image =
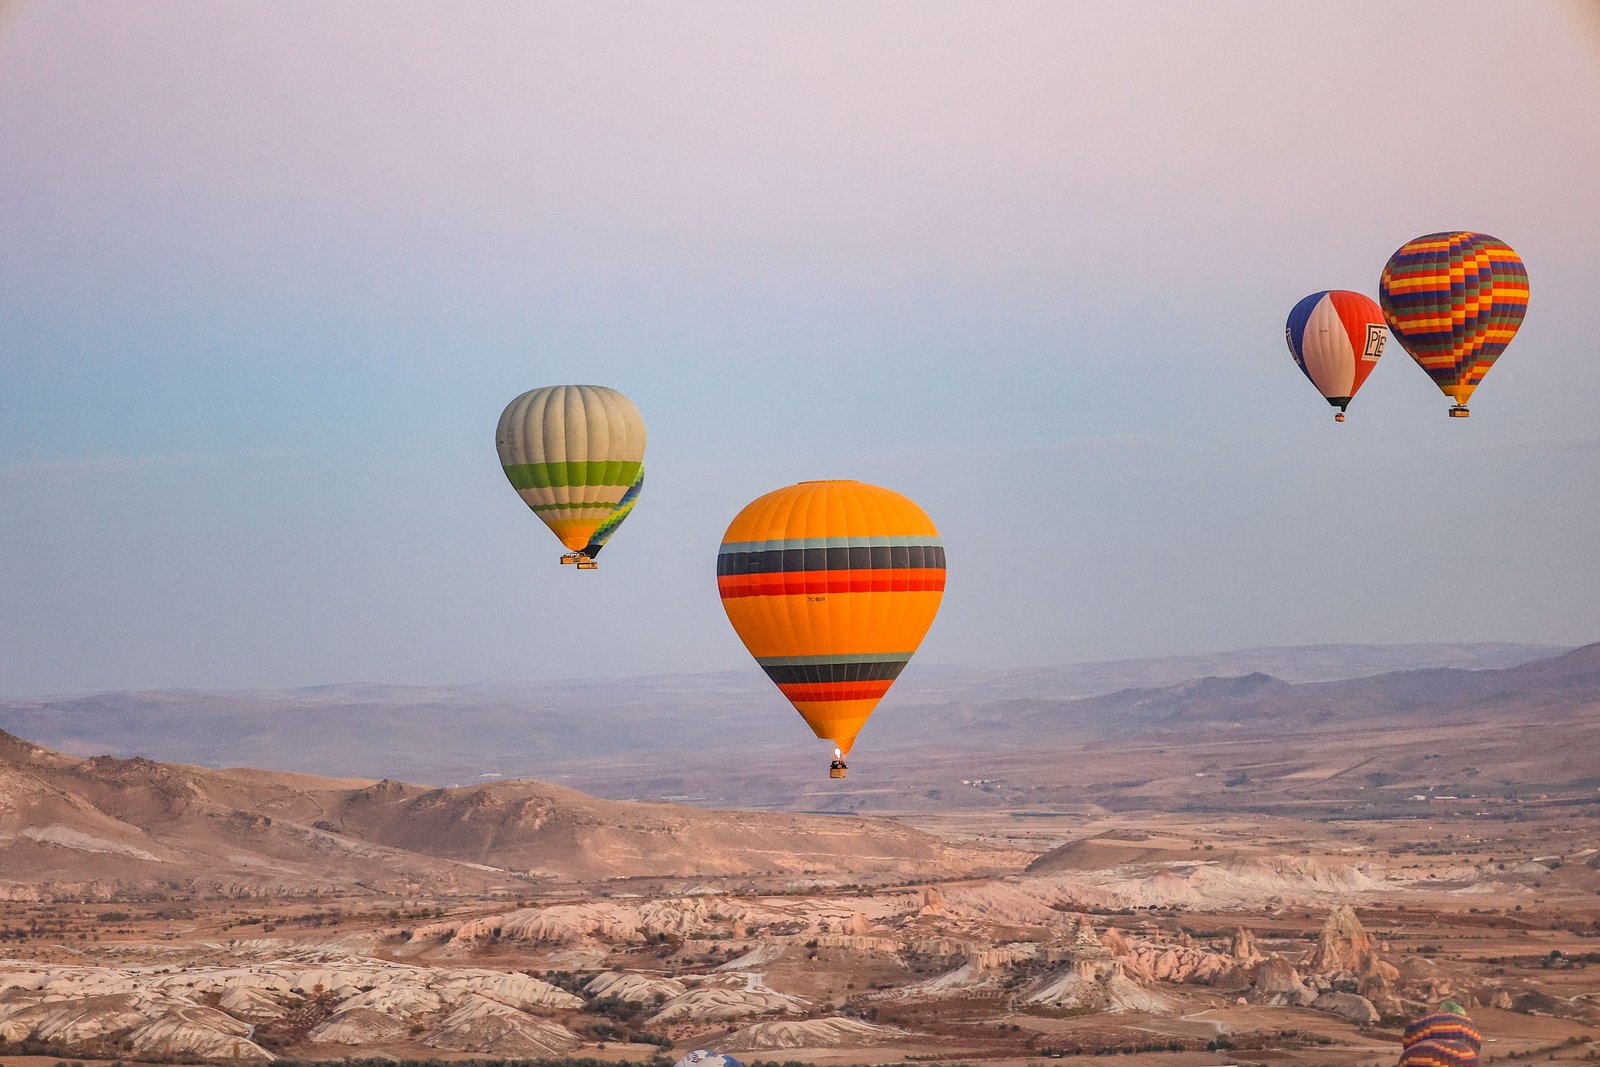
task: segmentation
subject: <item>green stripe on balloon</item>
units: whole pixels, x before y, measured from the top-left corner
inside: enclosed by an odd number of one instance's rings
[[[578,461],[573,462],[533,463],[506,465],[504,470],[513,487],[518,490],[559,487],[630,486],[638,475],[643,463],[633,462]]]

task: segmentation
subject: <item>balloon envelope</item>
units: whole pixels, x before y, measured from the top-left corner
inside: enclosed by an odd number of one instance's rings
[[[728,526],[718,557],[718,587],[727,616],[746,647],[814,731],[848,753],[863,724],[912,656],[935,617],[945,584],[945,553],[935,525],[913,501],[891,490],[854,481],[805,482],[764,495],[745,507]]]
[[[1286,341],[1298,366],[1329,403],[1343,411],[1376,365],[1388,336],[1382,311],[1376,302],[1359,293],[1342,290],[1328,290],[1311,294],[1299,301],[1290,312],[1286,326]]]
[[[1522,260],[1508,245],[1489,235],[1466,231],[1452,231],[1426,235],[1407,242],[1391,256],[1380,277],[1380,306],[1395,337],[1446,395],[1463,405],[1511,340],[1526,314],[1529,295],[1528,276]]]
[[[1397,1067],[1477,1067],[1479,1056],[1478,1050],[1465,1043],[1443,1039],[1419,1041],[1405,1047],[1397,1062]]]
[[[581,550],[591,541],[599,527],[616,512],[641,474],[646,436],[643,420],[634,404],[619,391],[599,386],[565,385],[539,388],[520,395],[503,410],[497,430],[496,445],[505,474],[521,498],[569,550]]]
[[[1456,1042],[1469,1046],[1476,1052],[1481,1050],[1482,1039],[1480,1033],[1469,1017],[1464,1014],[1446,1011],[1427,1013],[1411,1021],[1404,1029],[1402,1040],[1403,1047],[1408,1048],[1420,1042],[1438,1040]]]

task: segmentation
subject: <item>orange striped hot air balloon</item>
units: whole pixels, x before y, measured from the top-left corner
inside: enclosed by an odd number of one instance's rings
[[[935,525],[915,503],[892,490],[853,481],[808,481],[766,494],[745,507],[729,525],[718,555],[718,588],[730,622],[749,651],[818,736],[836,742],[833,777],[844,777],[844,758],[867,719],[915,652],[937,613],[945,582],[944,550]]]

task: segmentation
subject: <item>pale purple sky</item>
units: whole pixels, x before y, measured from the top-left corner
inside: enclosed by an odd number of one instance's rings
[[[729,518],[752,497],[801,478],[857,476],[920,500],[946,535],[951,586],[921,660],[1006,666],[1305,642],[1495,639],[1574,643],[1600,638],[1594,250],[1600,243],[1600,23],[1592,3],[717,4],[81,3],[6,3],[0,27],[0,695],[125,687],[502,680],[747,667],[714,594],[714,549]],[[1409,237],[1449,227],[1487,230],[1522,252],[1533,286],[1528,321],[1463,421],[1394,344],[1339,428],[1284,351],[1282,320],[1301,295],[1331,286],[1374,292],[1384,259]],[[500,407],[523,389],[560,382],[606,383],[633,396],[650,426],[648,490],[594,575],[556,568],[556,544],[503,483],[491,440]]]

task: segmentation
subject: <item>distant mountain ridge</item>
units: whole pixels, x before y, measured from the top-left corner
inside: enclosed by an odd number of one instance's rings
[[[1349,805],[1405,805],[1444,782],[1443,793],[1511,797],[1520,790],[1576,796],[1600,782],[1591,753],[1600,750],[1600,644],[1483,670],[1434,665],[1361,677],[1293,682],[1258,671],[1130,687],[1088,696],[1010,696],[958,672],[932,671],[904,700],[885,702],[853,755],[850,779],[825,778],[827,753],[769,687],[723,676],[564,684],[539,690],[342,687],[285,694],[142,694],[131,700],[105,695],[66,705],[12,704],[0,712],[59,727],[121,728],[127,744],[195,746],[258,764],[266,751],[282,766],[318,769],[410,761],[470,778],[539,778],[620,800],[688,802],[705,807],[910,814],[968,809],[1158,809],[1350,810]],[[270,771],[221,771],[96,756],[73,764],[99,784],[76,792],[79,818],[53,821],[71,831],[55,848],[92,838],[157,856],[160,844],[118,837],[100,816],[119,813],[94,799],[124,777],[143,784],[120,797],[160,795],[178,811],[224,787],[232,797],[206,826],[234,826],[237,811],[278,816],[250,791],[295,793],[293,825],[268,834],[337,835],[323,847],[419,848],[440,863],[541,866],[515,842],[519,828],[546,827],[539,849],[576,854],[575,838],[558,847],[546,799],[561,787],[514,780],[456,790],[396,785],[369,809],[366,794],[333,797],[326,780]],[[0,757],[28,761],[33,746],[0,737]],[[367,790],[380,775],[357,775],[338,789]],[[451,822],[460,805],[485,821]],[[17,788],[0,788],[0,810]],[[445,852],[419,842],[451,840]]]
[[[407,687],[359,683],[276,691],[135,691],[0,702],[0,727],[67,752],[137,755],[208,766],[258,766],[337,776],[392,777],[449,784],[497,774],[571,777],[582,764],[680,762],[715,738],[719,753],[756,757],[795,751],[810,735],[754,665],[749,670],[615,680],[572,680],[533,686],[479,685]],[[919,667],[914,661],[864,735],[864,743],[887,748],[971,740],[974,729],[991,743],[1032,743],[994,708],[1042,707],[1134,689],[1167,687],[1213,676],[1268,674],[1276,684],[1350,679],[1398,670],[1509,667],[1565,651],[1546,645],[1479,644],[1333,645],[1257,649],[1207,655],[1118,661],[1004,671]]]
[[[1364,724],[1381,726],[1442,716],[1468,720],[1558,715],[1600,706],[1600,644],[1592,644],[1552,657],[1498,669],[1426,668],[1329,681],[1291,683],[1260,672],[1231,677],[1205,677],[1167,686],[1129,689],[1084,698],[1009,702],[1001,716],[992,704],[972,709],[950,708],[943,724],[959,723],[965,745],[983,746],[990,736],[1022,731],[1036,738],[1051,731],[1084,742],[1123,737],[1187,737],[1204,728],[1227,728],[1246,738],[1264,732],[1346,729]]]

